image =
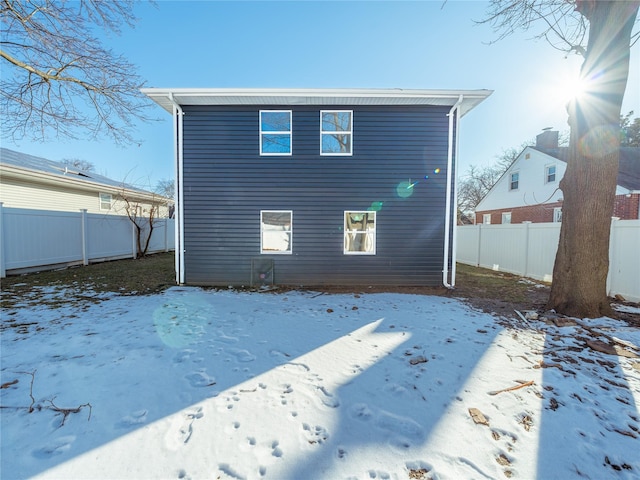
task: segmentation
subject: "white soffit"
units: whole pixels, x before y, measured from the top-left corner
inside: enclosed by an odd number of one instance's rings
[[[168,112],[173,113],[174,102],[180,106],[193,105],[264,105],[279,106],[302,105],[419,105],[454,106],[462,95],[462,102],[460,106],[461,116],[467,113],[494,92],[490,90],[442,90],[368,89],[237,89],[145,88],[140,90]]]

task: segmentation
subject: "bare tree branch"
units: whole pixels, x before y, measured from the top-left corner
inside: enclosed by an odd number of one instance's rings
[[[2,134],[4,138],[44,140],[49,137],[94,138],[105,135],[118,143],[134,143],[133,133],[139,120],[149,120],[144,110],[151,104],[138,90],[145,84],[135,72],[135,66],[111,50],[104,47],[94,34],[96,27],[117,35],[122,25],[134,26],[136,19],[133,15],[134,0],[58,2],[54,0],[0,0],[1,29],[0,40],[0,62],[4,71],[0,81],[0,113],[3,117]]]

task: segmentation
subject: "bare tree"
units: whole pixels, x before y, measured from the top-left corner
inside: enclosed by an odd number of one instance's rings
[[[2,117],[2,134],[3,138],[45,140],[52,134],[72,138],[86,137],[93,138],[106,134],[118,143],[131,143],[136,120],[147,119],[143,111],[150,103],[139,90],[143,83],[134,66],[121,56],[103,46],[93,33],[97,26],[112,34],[119,34],[121,25],[133,26],[136,20],[132,13],[135,0],[83,0],[64,2],[53,0],[0,0],[0,17],[1,21],[0,52],[2,71],[0,82],[0,113]]]
[[[631,118],[634,113],[635,112],[631,111],[626,115],[620,117],[622,134],[621,141],[621,145],[627,147],[640,147],[640,118],[636,118],[631,122]]]
[[[174,198],[175,194],[175,183],[173,179],[162,179],[157,182],[154,191],[163,197],[168,198]]]
[[[95,165],[90,161],[77,158],[66,158],[61,161],[62,164],[84,172],[95,172]]]
[[[159,216],[159,212],[161,204],[153,200],[148,203],[136,200],[123,189],[120,196],[124,204],[124,210],[127,216],[133,225],[136,233],[137,256],[143,257],[147,254],[156,221]]]
[[[580,73],[587,90],[568,105],[568,122],[570,129],[570,150],[566,172],[560,184],[564,199],[560,239],[553,272],[553,282],[547,307],[567,315],[583,317],[596,317],[613,314],[607,295],[606,285],[609,263],[609,240],[619,160],[621,107],[629,72],[630,47],[639,34],[632,33],[640,1],[570,0],[491,0],[488,16],[483,22],[491,23],[502,39],[517,30],[542,26],[541,32],[535,36],[546,39],[554,48],[583,55],[584,60]]]

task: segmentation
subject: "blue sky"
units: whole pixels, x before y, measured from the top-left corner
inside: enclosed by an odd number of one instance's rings
[[[474,21],[484,17],[487,1],[427,1],[345,2],[331,1],[263,2],[160,1],[154,6],[142,1],[135,7],[139,21],[134,29],[125,29],[120,37],[105,37],[105,43],[137,65],[148,87],[179,88],[189,87],[240,88],[359,88],[488,89],[496,92],[461,120],[460,170],[463,174],[470,165],[488,165],[496,162],[496,156],[509,147],[518,147],[547,127],[567,131],[564,91],[568,80],[578,74],[581,58],[576,56],[567,57],[544,42],[531,39],[535,32],[520,32],[494,44],[488,44],[497,37],[488,25],[477,26]],[[106,140],[90,142],[60,140],[38,143],[4,141],[2,146],[55,160],[78,158],[95,163],[98,173],[145,187],[154,186],[159,179],[173,178],[173,145],[171,116],[157,106],[151,109],[159,121],[141,125],[137,137],[143,141],[140,146],[117,147]],[[640,44],[632,49],[632,63],[623,112],[633,110],[640,115]]]

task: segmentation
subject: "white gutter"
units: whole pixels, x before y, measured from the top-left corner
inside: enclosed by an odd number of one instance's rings
[[[449,265],[449,256],[451,221],[452,172],[454,151],[453,138],[454,115],[456,119],[455,129],[456,131],[456,148],[455,153],[457,162],[457,149],[459,133],[458,132],[458,116],[454,113],[459,107],[465,97],[461,94],[458,100],[452,107],[448,115],[449,119],[448,155],[447,164],[447,180],[446,199],[444,251],[443,272],[443,285],[447,288],[452,288],[455,284],[455,262],[456,258],[455,251],[456,231],[455,222],[453,226],[452,239],[454,247],[452,258],[451,283],[448,282]],[[454,198],[454,205],[455,209],[454,213],[457,219],[457,199]],[[457,195],[457,184],[453,190]],[[457,182],[454,177],[455,184]]]
[[[168,97],[174,108],[173,114],[174,138],[174,153],[176,161],[176,168],[175,203],[175,209],[174,213],[177,217],[175,236],[175,260],[176,282],[179,284],[183,284],[185,280],[184,257],[184,230],[183,187],[183,111],[181,107],[173,98],[173,93],[169,92]]]

